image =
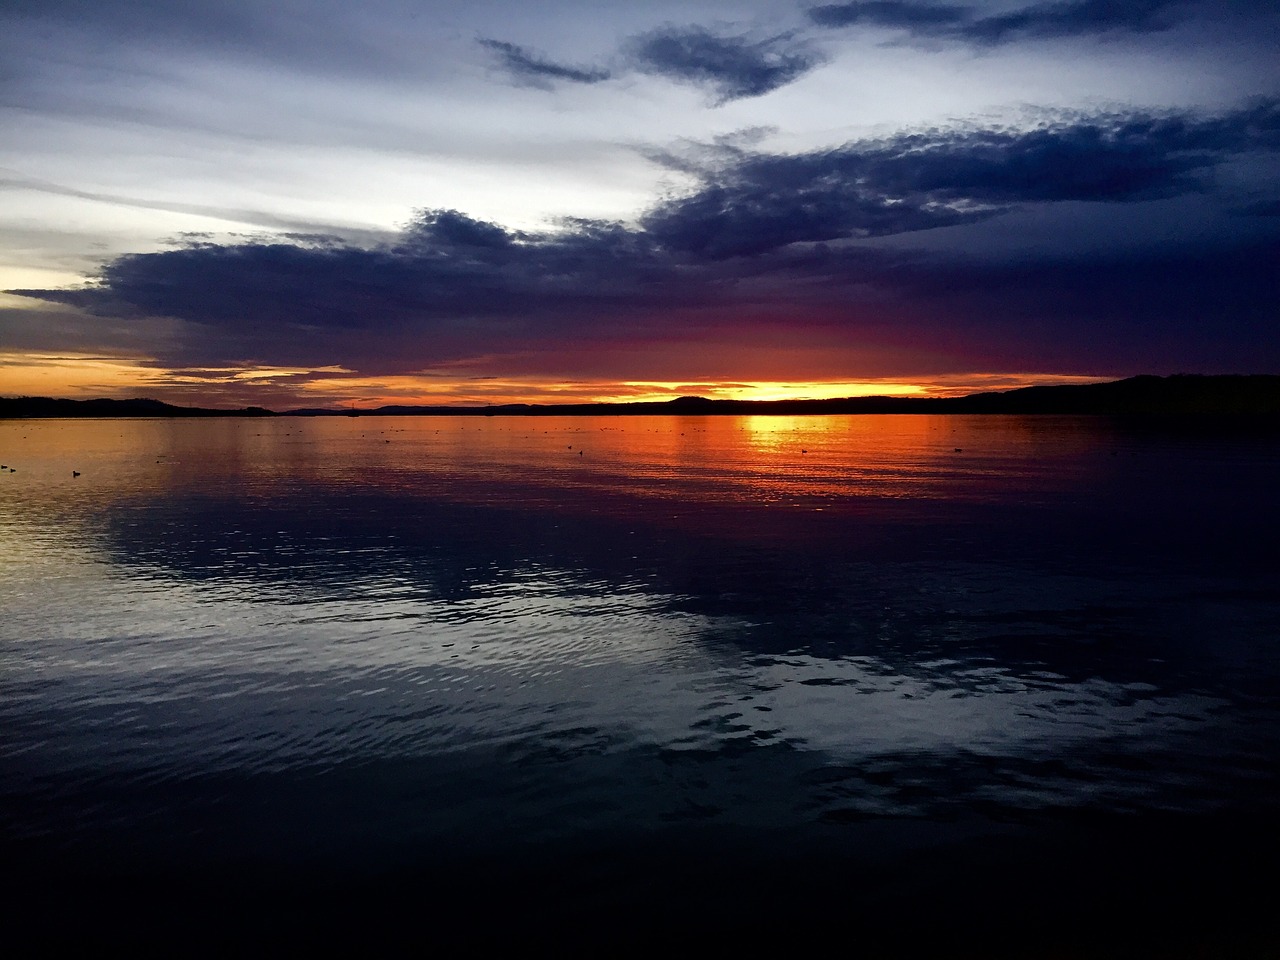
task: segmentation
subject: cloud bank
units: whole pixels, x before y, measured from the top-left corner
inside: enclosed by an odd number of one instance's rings
[[[1274,216],[1254,215],[1258,227],[1212,246],[1166,213],[1171,242],[1130,253],[1109,247],[1103,234],[1085,254],[1017,261],[970,256],[964,231],[929,254],[875,242],[947,227],[975,228],[1007,213],[1064,206],[1217,203],[1217,175],[1224,167],[1280,151],[1280,100],[1263,100],[1220,115],[1128,113],[1048,120],[1031,129],[961,127],[916,132],[799,154],[774,154],[741,147],[710,152],[697,166],[695,189],[653,205],[633,224],[573,219],[543,232],[515,231],[450,210],[423,210],[395,242],[369,246],[313,238],[294,242],[192,243],[177,249],[118,257],[86,288],[10,291],[79,309],[118,326],[160,317],[186,324],[164,359],[193,365],[259,359],[281,364],[344,364],[364,370],[402,371],[494,351],[548,351],[585,343],[732,337],[760,322],[801,334],[959,345],[963,330],[970,351],[1015,362],[1019,351],[1053,352],[1081,363],[1139,361],[1144,348],[1193,367],[1196,357],[1237,355],[1280,365],[1280,348],[1270,331],[1280,293],[1280,241]],[[1276,202],[1274,193],[1256,204],[1265,214]],[[1179,229],[1197,244],[1176,243]]]
[[[1209,190],[1214,170],[1230,158],[1250,151],[1280,149],[1280,101],[1266,100],[1223,116],[1122,114],[1048,123],[1031,130],[964,128],[900,135],[884,140],[795,155],[730,153],[725,165],[702,170],[703,186],[694,193],[665,202],[649,212],[643,221],[647,231],[668,247],[713,259],[761,253],[794,243],[891,235],[986,219],[1022,204],[1062,201],[1135,202]]]

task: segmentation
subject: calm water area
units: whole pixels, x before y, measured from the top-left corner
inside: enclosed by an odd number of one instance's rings
[[[0,792],[6,872],[36,905],[93,892],[198,890],[313,891],[327,905],[358,894],[369,904],[415,896],[416,913],[482,906],[493,916],[608,916],[637,928],[673,916],[758,924],[784,916],[903,938],[906,930],[960,930],[971,942],[1027,920],[1019,935],[1072,940],[1117,922],[1135,936],[1208,940],[1274,928],[1275,818],[1280,806],[1280,443],[1275,432],[1072,417],[847,416],[843,417],[463,417],[0,421]]]

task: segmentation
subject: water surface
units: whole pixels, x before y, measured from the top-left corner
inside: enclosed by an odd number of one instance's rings
[[[1269,842],[1253,831],[1276,814],[1280,600],[1276,550],[1280,453],[1275,434],[1070,417],[841,417],[388,418],[0,421],[0,534],[0,794],[11,861],[50,879],[271,875],[283,887],[316,880],[407,886],[463,877],[508,877],[503,909],[547,882],[605,904],[686,889],[690,861],[720,877],[719,909],[755,909],[731,879],[795,868],[811,878],[803,896],[880,910],[945,915],[943,897],[1023,896],[1025,875],[1083,878],[1099,892],[1089,908],[1114,908],[1118,869],[1155,890],[1175,869],[1182,898],[1249,919],[1245,893],[1214,899],[1204,871],[1237,869]]]

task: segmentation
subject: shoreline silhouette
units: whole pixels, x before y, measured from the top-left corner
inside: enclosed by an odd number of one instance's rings
[[[1280,375],[1211,375],[1179,374],[1168,376],[1142,375],[1111,382],[1028,387],[1000,392],[984,392],[957,397],[931,398],[872,396],[830,399],[734,400],[684,396],[667,401],[556,404],[424,405],[386,405],[374,408],[303,408],[277,411],[255,406],[233,409],[185,407],[147,398],[78,400],[42,397],[0,398],[0,419],[131,417],[420,416],[623,416],[646,415],[779,415],[910,414],[1170,415],[1237,415],[1270,417],[1280,415]]]

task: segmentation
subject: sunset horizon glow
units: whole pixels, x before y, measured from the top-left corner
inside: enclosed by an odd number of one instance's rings
[[[76,400],[149,398],[181,406],[225,408],[260,406],[275,410],[321,407],[368,409],[393,405],[451,406],[464,407],[510,404],[549,405],[557,404],[663,402],[689,395],[718,400],[776,401],[837,399],[876,396],[905,397],[952,397],[1024,387],[1103,382],[1117,377],[976,373],[908,381],[901,378],[804,381],[744,381],[709,378],[695,381],[615,381],[485,377],[452,379],[441,376],[401,376],[363,379],[340,367],[321,369],[246,366],[187,370],[164,369],[141,359],[95,356],[53,356],[0,353],[6,397],[53,397]]]

